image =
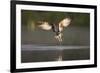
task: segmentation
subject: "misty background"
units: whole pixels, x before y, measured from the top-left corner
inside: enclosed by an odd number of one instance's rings
[[[22,17],[21,15],[22,19],[22,23],[21,28],[22,26],[21,38],[22,44],[42,44],[53,45],[57,44],[57,42],[55,38],[54,39],[55,34],[52,30],[48,31],[42,30],[43,29],[36,27],[38,26],[37,22],[40,21],[47,21],[48,23],[53,24],[53,23],[57,24],[62,20],[67,17],[70,17],[72,19],[71,23],[68,27],[64,28],[63,35],[63,40],[62,45],[89,45],[90,37],[90,17],[89,13],[82,13],[66,12],[58,12],[42,11],[35,11],[27,10],[23,10],[21,11],[22,15],[21,13]]]

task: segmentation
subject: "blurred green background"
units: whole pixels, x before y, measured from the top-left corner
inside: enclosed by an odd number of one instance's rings
[[[37,24],[38,26],[37,22],[40,21],[46,21],[50,23],[50,24],[55,23],[57,24],[58,23],[63,19],[67,17],[70,17],[72,21],[71,20],[71,24],[68,27],[64,29],[63,34],[64,34],[63,36],[63,40],[62,45],[89,45],[90,43],[90,14],[88,13],[84,13],[68,12],[61,12],[45,11],[41,11],[25,10],[21,10],[21,40],[22,44],[40,44],[55,45],[59,43],[55,40],[54,36],[55,34],[55,33],[51,31],[53,30],[47,31],[45,31],[41,29],[37,28]]]

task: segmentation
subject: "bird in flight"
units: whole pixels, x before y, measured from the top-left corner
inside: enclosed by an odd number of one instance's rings
[[[64,28],[65,27],[66,27],[70,24],[71,20],[70,18],[65,18],[62,20],[57,24],[52,24],[54,23],[50,24],[48,22],[44,21],[41,21],[37,22],[41,24],[39,25],[38,26],[38,27],[44,30],[48,30],[46,31],[50,30],[54,30],[52,31],[55,32],[55,37],[54,35],[55,39],[56,39],[60,42],[62,42],[62,36],[63,36],[62,32]]]

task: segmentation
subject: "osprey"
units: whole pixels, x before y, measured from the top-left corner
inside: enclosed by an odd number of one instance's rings
[[[44,30],[53,30],[54,33],[55,31],[55,36],[54,37],[60,42],[62,42],[62,36],[63,36],[62,32],[64,28],[65,27],[66,27],[70,24],[71,20],[70,18],[65,18],[62,20],[57,24],[49,24],[49,23],[45,21],[41,21],[37,22],[41,24],[39,25],[38,26],[38,27]]]

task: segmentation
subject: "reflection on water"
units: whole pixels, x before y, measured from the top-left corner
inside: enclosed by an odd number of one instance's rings
[[[67,60],[65,61],[72,60],[85,60],[90,58],[90,53],[89,46],[50,46],[36,45],[22,45],[21,60],[21,62],[40,62],[55,61],[62,61]]]

